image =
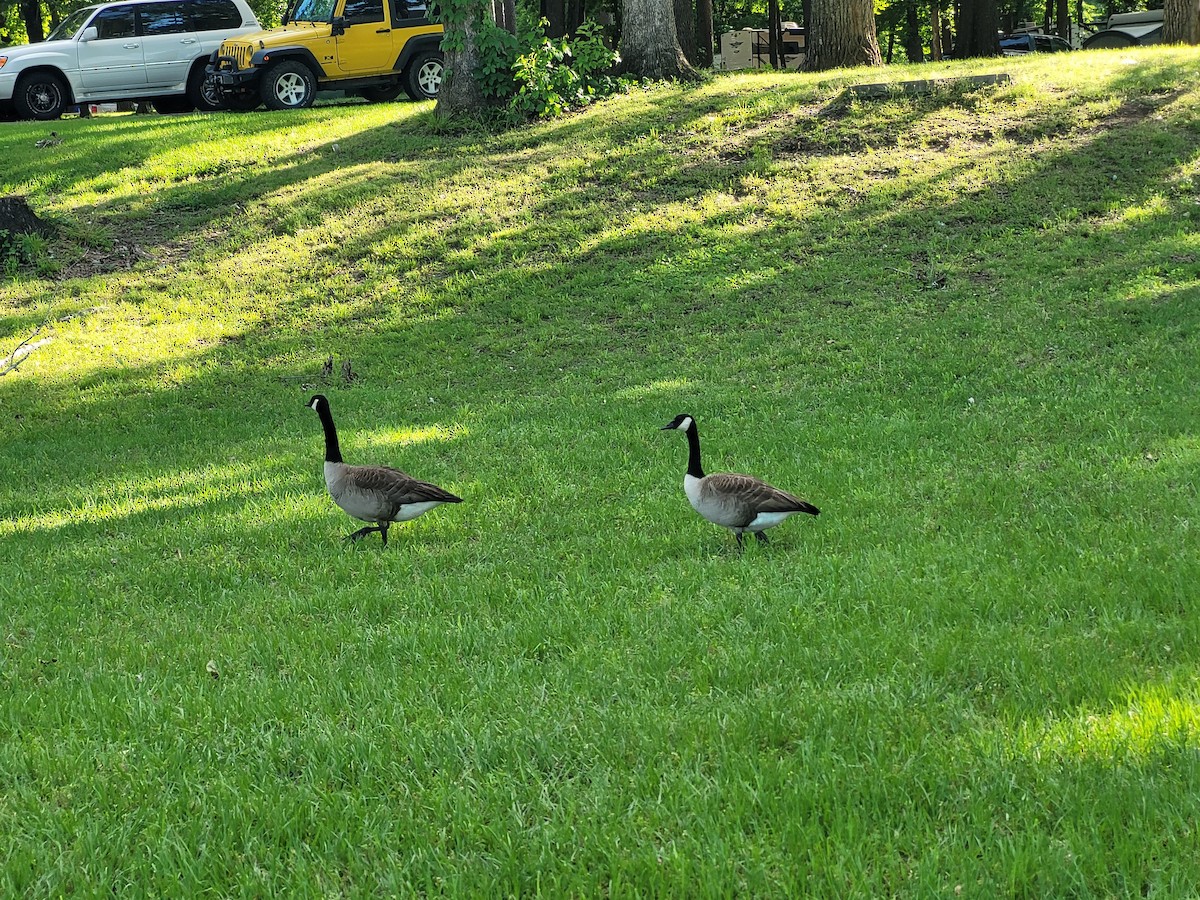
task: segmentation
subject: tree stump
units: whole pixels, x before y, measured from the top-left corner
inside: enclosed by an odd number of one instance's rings
[[[15,195],[11,196],[0,197],[0,233],[6,232],[11,235],[26,234],[36,234],[46,237],[51,237],[54,231],[53,227],[39,218],[32,210],[24,198]]]

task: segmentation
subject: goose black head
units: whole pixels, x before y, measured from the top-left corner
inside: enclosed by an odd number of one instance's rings
[[[664,426],[659,430],[682,430],[686,432],[694,426],[694,418],[688,414],[678,414],[671,422]]]
[[[322,407],[329,409],[329,404],[327,398],[322,394],[315,394],[308,402],[308,407],[314,410],[318,410]]]

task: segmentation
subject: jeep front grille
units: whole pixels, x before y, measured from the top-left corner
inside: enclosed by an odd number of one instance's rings
[[[243,42],[225,42],[219,50],[219,56],[233,61],[235,70],[242,70],[250,68],[253,49],[250,44]]]

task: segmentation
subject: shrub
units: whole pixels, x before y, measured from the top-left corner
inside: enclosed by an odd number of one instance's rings
[[[508,111],[516,118],[550,118],[614,92],[620,87],[620,81],[606,74],[619,59],[618,55],[604,44],[601,26],[589,21],[581,25],[574,36],[554,39],[545,36],[546,19],[519,28],[515,36],[491,24],[481,36],[481,86],[486,96],[506,104]]]

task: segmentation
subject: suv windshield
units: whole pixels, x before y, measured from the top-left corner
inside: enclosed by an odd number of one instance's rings
[[[336,4],[336,0],[298,0],[293,13],[289,18],[290,21],[331,22],[333,10]]]
[[[63,40],[72,38],[99,7],[91,6],[76,11],[68,15],[48,36],[45,40]]]

